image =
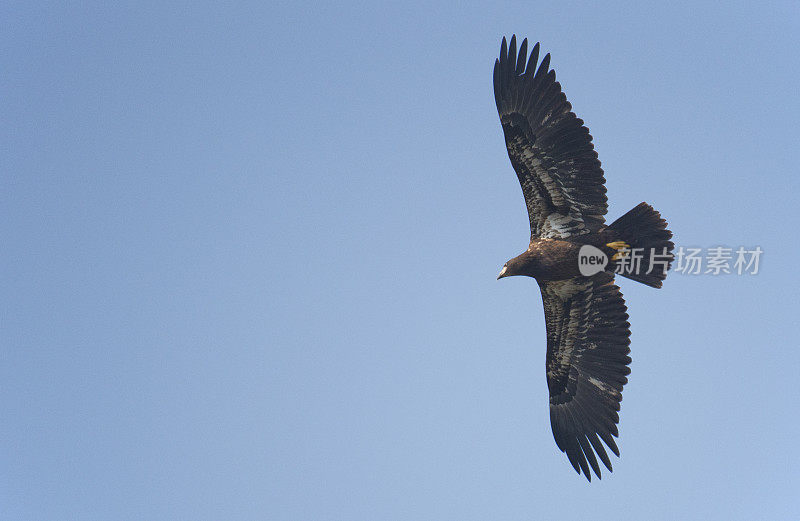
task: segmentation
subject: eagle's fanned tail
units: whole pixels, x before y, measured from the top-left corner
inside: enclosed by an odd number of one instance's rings
[[[627,245],[631,250],[630,254],[636,256],[636,260],[628,260],[622,257],[615,261],[615,271],[625,277],[656,288],[661,287],[674,258],[673,252],[674,244],[671,240],[673,234],[667,227],[667,223],[655,209],[646,202],[642,202],[612,223],[610,226]]]

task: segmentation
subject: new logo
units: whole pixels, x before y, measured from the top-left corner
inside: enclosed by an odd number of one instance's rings
[[[591,245],[583,245],[579,251],[578,258],[579,270],[582,276],[591,276],[604,270],[609,261],[607,255],[600,249]]]

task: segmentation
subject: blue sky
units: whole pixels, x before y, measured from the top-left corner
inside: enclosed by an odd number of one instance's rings
[[[80,4],[7,2],[0,6],[0,221],[0,390],[0,518],[9,520],[586,519],[797,519],[799,510],[797,295],[797,141],[800,8],[794,3],[719,5],[715,2],[598,4],[570,2],[469,3],[455,8],[432,3],[355,4],[185,3]],[[645,199],[668,219],[678,246],[760,246],[764,251],[758,276],[670,275],[660,291],[622,280],[632,322],[632,374],[625,388],[615,471],[590,484],[575,474],[551,438],[544,373],[545,333],[539,288],[528,278],[494,279],[501,266],[527,246],[527,220],[521,194],[507,157],[491,91],[491,70],[502,36],[514,33],[542,43],[575,110],[590,128],[606,174],[612,220]]]

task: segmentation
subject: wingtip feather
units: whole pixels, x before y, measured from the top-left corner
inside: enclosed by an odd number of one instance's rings
[[[516,74],[519,75],[523,74],[525,70],[527,54],[527,38],[525,38],[520,45],[516,66]]]
[[[515,70],[516,66],[517,51],[516,48],[516,36],[512,35],[508,50],[508,62],[507,67],[508,73],[513,74]]]

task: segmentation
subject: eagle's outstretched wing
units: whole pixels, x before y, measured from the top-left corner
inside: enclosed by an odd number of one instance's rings
[[[610,471],[613,467],[600,439],[619,457],[619,451],[612,437],[618,435],[617,424],[619,420],[621,393],[630,371],[629,326],[625,303],[618,287],[613,284],[613,274],[601,273],[590,278],[582,277],[560,281],[540,282],[545,312],[547,335],[546,371],[549,394],[551,425],[555,440],[560,450],[566,453],[572,465],[579,474],[582,470],[587,479],[591,480],[589,465],[600,478],[600,470],[595,453]]]
[[[530,220],[531,238],[564,238],[589,232],[603,222],[607,207],[607,201],[604,176],[588,130],[571,110],[571,106],[555,78],[555,71],[549,70],[550,54],[546,55],[537,69],[539,42],[535,46],[526,62],[527,38],[523,41],[517,54],[516,37],[512,36],[509,47],[503,37],[500,56],[494,67],[494,94],[504,133],[509,156],[521,184]]]

